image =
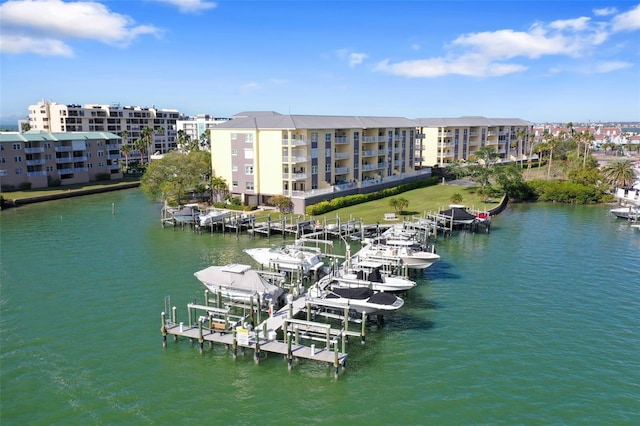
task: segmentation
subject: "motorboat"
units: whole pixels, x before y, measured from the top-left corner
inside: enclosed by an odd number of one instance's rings
[[[640,218],[640,205],[631,205],[625,206],[610,209],[610,213],[615,216],[619,218],[628,219],[636,219]]]
[[[376,292],[368,287],[348,288],[323,288],[316,284],[309,289],[306,297],[306,301],[314,305],[322,306],[337,309],[347,309],[362,313],[379,315],[396,311],[404,305],[404,300],[392,293],[384,292]]]
[[[355,256],[359,259],[367,259],[380,261],[387,263],[401,260],[402,264],[411,269],[426,269],[441,258],[439,255],[433,252],[420,250],[415,248],[415,242],[408,240],[386,240],[384,244],[370,244],[363,247]]]
[[[219,294],[223,297],[239,302],[250,303],[252,299],[257,304],[259,296],[260,304],[264,307],[269,306],[270,302],[273,306],[279,306],[284,293],[284,289],[267,280],[259,271],[254,270],[251,266],[242,264],[229,264],[224,266],[210,266],[194,273],[195,277],[213,294]]]
[[[209,226],[213,224],[221,221],[225,218],[230,216],[231,212],[227,210],[221,209],[212,209],[200,214],[199,217],[199,222],[200,226]]]
[[[287,272],[292,273],[301,271],[306,275],[314,273],[324,266],[322,252],[319,248],[305,246],[300,243],[296,244],[263,248],[244,249],[243,251],[253,258],[256,262],[265,267],[274,268],[282,272]]]
[[[416,282],[402,276],[388,274],[383,272],[383,263],[365,260],[348,267],[344,266],[333,275],[332,288],[344,288],[365,287],[370,288],[375,291],[382,291],[393,292],[409,290],[416,286]]]

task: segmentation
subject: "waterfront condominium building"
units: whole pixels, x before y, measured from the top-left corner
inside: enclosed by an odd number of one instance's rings
[[[83,106],[75,104],[66,105],[48,101],[39,101],[36,105],[29,105],[29,124],[31,129],[52,132],[109,132],[126,136],[122,143],[134,146],[136,140],[142,136],[142,130],[146,127],[152,128],[154,132],[154,141],[150,153],[162,154],[177,148],[177,132],[176,123],[180,116],[178,110],[149,108],[136,106],[130,106],[87,104]],[[134,151],[132,157],[140,154]]]
[[[122,178],[120,163],[120,136],[107,132],[49,132],[38,130],[31,130],[26,132],[0,132],[0,184],[3,191],[24,188],[43,188],[53,185],[67,185],[99,180],[116,179]]]
[[[455,118],[423,118],[415,119],[418,127],[418,133],[421,137],[416,146],[416,162],[418,166],[445,166],[458,160],[473,161],[478,150],[483,147],[493,147],[498,155],[500,162],[506,162],[526,160],[530,154],[529,147],[533,140],[533,124],[522,119],[510,118],[503,119],[497,118],[488,118],[477,116]]]
[[[250,205],[265,204],[272,195],[284,195],[292,199],[295,213],[303,213],[306,206],[338,196],[369,192],[430,176],[430,169],[415,170],[416,122],[407,118],[397,117],[286,115],[275,112],[247,112],[236,115],[233,119],[211,128],[212,164],[214,175],[224,178],[228,182],[232,195],[241,197],[242,201]]]
[[[183,117],[176,122],[177,131],[183,131],[186,136],[191,140],[198,141],[205,132],[221,123],[228,121],[230,118],[219,118],[213,117],[207,114],[199,114],[192,117]]]

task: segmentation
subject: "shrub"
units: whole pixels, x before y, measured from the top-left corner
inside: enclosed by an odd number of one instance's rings
[[[104,181],[109,180],[111,179],[111,175],[108,173],[100,173],[95,176],[96,181]]]
[[[24,190],[28,190],[31,189],[32,185],[32,183],[30,182],[21,182],[18,187],[20,191]]]

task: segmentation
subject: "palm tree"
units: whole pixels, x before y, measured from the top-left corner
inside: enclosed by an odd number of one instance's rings
[[[165,129],[162,127],[158,127],[155,131],[158,136],[163,137],[165,134]]]
[[[182,152],[189,152],[190,150],[190,136],[183,130],[178,130],[177,135],[177,139],[178,149]]]
[[[142,130],[142,135],[140,139],[139,139],[144,146],[144,150],[140,152],[142,156],[142,152],[147,152],[145,153],[150,154],[150,149],[149,149],[154,139],[154,132],[153,128],[149,127],[144,127]]]
[[[524,141],[527,136],[528,136],[528,132],[523,128],[520,128],[517,132],[518,148],[518,152],[516,153],[520,156],[521,162],[521,168],[523,164],[523,155],[525,151],[524,148]],[[517,160],[517,155],[516,158]]]
[[[228,184],[226,180],[222,177],[212,176],[211,180],[212,202],[221,202],[227,194],[229,192],[228,188]]]
[[[200,136],[200,149],[208,151],[210,150],[210,129],[206,129]]]
[[[631,184],[635,179],[633,160],[624,159],[626,160],[614,160],[610,162],[602,168],[603,175],[609,184],[615,187],[623,187],[628,185],[626,184]]]
[[[134,141],[134,146],[135,150],[139,151],[140,155],[140,165],[144,165],[144,154],[146,150],[146,142],[142,139],[144,138],[139,138]]]
[[[125,169],[129,170],[128,169],[128,155],[131,153],[132,149],[131,145],[128,144],[128,143],[124,143],[126,144],[121,145],[120,150],[121,154],[125,156]]]
[[[553,156],[553,151],[554,149],[557,145],[559,141],[555,138],[551,138],[546,142],[549,148],[549,158],[547,176],[547,180],[551,179],[550,178],[552,164]]]

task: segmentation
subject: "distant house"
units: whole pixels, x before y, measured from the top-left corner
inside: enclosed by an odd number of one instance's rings
[[[107,176],[111,179],[122,179],[120,163],[120,136],[106,132],[58,132],[52,133],[36,130],[25,132],[0,132],[0,184],[3,190],[19,189],[20,187],[45,188],[55,181],[63,185],[91,182]]]

